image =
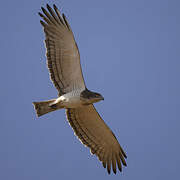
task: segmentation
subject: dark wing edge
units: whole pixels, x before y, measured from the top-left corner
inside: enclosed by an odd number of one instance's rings
[[[89,105],[87,108],[87,106],[82,108],[70,109],[66,109],[66,113],[68,121],[75,133],[75,134],[81,142],[81,143],[90,148],[91,153],[96,155],[98,158],[102,163],[104,168],[107,168],[108,173],[110,174],[111,170],[111,166],[113,171],[116,175],[116,164],[120,172],[121,170],[122,172],[122,165],[127,166],[125,159],[127,156],[118,142],[117,139],[114,134],[104,122],[98,113],[93,105]],[[90,118],[88,120],[88,114],[89,112],[93,113],[95,118],[94,120]],[[87,121],[95,121],[96,124],[88,124],[89,122]],[[102,135],[102,137],[98,136],[98,130]],[[110,136],[110,141],[106,142],[106,136],[108,140]],[[81,115],[82,112],[85,115]],[[96,129],[94,131],[92,128]],[[91,127],[93,126],[97,126],[95,127]]]
[[[60,50],[59,52],[57,48],[56,50],[56,44],[54,37],[55,36],[59,36],[61,32],[67,31],[72,36],[73,43],[75,43],[75,48],[77,49],[79,61],[80,61],[80,56],[78,47],[76,42],[75,41],[73,33],[65,15],[63,14],[62,13],[62,17],[60,12],[54,3],[54,5],[53,5],[54,11],[47,3],[47,6],[48,12],[45,8],[41,7],[43,14],[39,12],[40,17],[45,21],[40,20],[41,25],[44,27],[44,31],[46,36],[45,42],[47,50],[46,54],[47,58],[47,63],[50,74],[50,77],[57,90],[59,91],[59,96],[64,94],[67,93],[64,89],[66,88],[67,84],[66,85],[64,81],[63,83],[63,76],[61,67],[61,62],[58,61],[57,57],[62,58],[62,55]],[[81,65],[80,64],[80,69],[84,85],[85,85],[85,83],[82,71]],[[52,39],[54,39],[54,40],[53,42]]]

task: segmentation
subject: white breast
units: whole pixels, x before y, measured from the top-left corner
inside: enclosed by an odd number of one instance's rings
[[[61,103],[61,105],[62,105],[66,108],[74,108],[78,107],[83,106],[81,101],[80,98],[80,93],[83,91],[81,90],[75,90],[71,92],[63,95],[61,96],[57,99],[57,103]]]

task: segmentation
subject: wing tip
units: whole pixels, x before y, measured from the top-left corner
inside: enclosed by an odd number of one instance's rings
[[[40,12],[38,12],[38,15],[41,17],[43,17],[43,14]]]
[[[103,161],[102,163],[104,168],[106,168],[106,163]]]
[[[41,9],[43,12],[47,12],[46,11],[44,7],[41,7]]]
[[[41,20],[40,21],[41,24],[44,28],[46,24]]]
[[[48,9],[51,8],[47,2],[46,6]]]
[[[57,6],[54,4],[53,3],[53,8],[56,10],[58,10]]]
[[[127,167],[127,165],[126,161],[123,162],[122,160],[123,165],[126,167]]]

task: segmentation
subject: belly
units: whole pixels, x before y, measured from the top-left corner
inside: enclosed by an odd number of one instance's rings
[[[60,97],[61,101],[60,99],[62,105],[66,108],[74,108],[81,107],[83,106],[82,102],[80,98],[80,94],[78,93],[70,93],[66,94]]]
[[[81,103],[80,97],[72,97],[70,98],[66,101],[63,103],[66,108],[75,108],[83,106],[82,101]]]

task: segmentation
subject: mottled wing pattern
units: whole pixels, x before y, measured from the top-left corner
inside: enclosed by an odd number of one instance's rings
[[[108,126],[107,126],[98,113],[93,105],[90,105],[82,107],[73,109],[67,109],[66,112],[68,120],[73,129],[75,133],[83,144],[90,148],[92,154],[96,154],[98,157],[100,161],[102,161],[104,168],[108,167],[107,168],[108,173],[110,173],[111,169],[111,165],[112,166],[113,172],[116,173],[116,166],[117,164],[119,170],[122,171],[122,163],[125,167],[126,166],[126,162],[125,161],[126,155],[117,140],[115,136]]]
[[[42,7],[42,10],[44,14],[40,13],[39,14],[42,18],[45,21],[40,21],[44,29],[45,35],[46,37],[45,42],[47,51],[46,56],[47,54],[47,62],[50,73],[51,80],[52,80],[60,95],[67,93],[73,90],[74,89],[85,89],[85,85],[82,73],[80,62],[80,57],[78,48],[76,43],[74,39],[73,33],[67,20],[64,14],[62,16],[56,6],[54,4],[54,11],[48,4],[47,7],[48,11],[46,10]]]

